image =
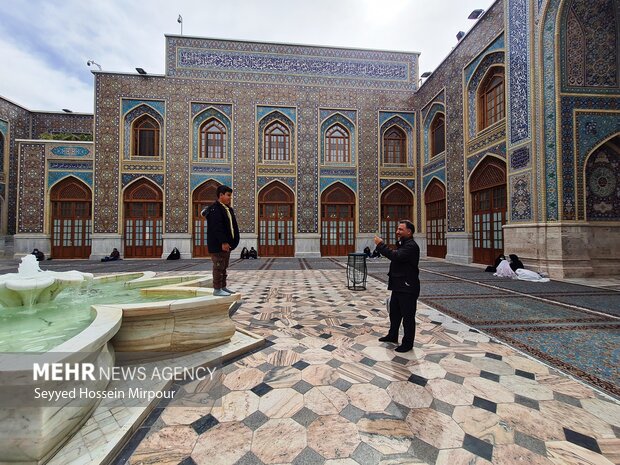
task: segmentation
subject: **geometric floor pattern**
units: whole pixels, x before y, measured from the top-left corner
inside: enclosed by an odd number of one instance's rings
[[[243,303],[233,318],[238,326],[264,336],[268,345],[219,369],[217,402],[159,406],[115,462],[133,464],[326,464],[330,465],[405,464],[620,464],[620,403],[604,394],[424,304],[419,303],[414,351],[402,355],[393,351],[394,345],[376,340],[387,332],[386,284],[370,276],[366,291],[349,291],[344,284],[342,268],[314,270],[311,262],[298,261],[300,269],[276,269],[285,265],[263,262],[264,269],[244,270],[245,260],[229,269],[229,287],[243,293]],[[567,306],[556,317],[605,325],[607,316],[585,312],[577,318]],[[196,395],[213,387],[194,382],[180,388]],[[510,311],[530,306],[521,296],[510,295]],[[512,332],[511,337],[527,346],[530,342],[523,336],[534,332]],[[572,345],[589,336],[574,330]],[[470,319],[493,320],[470,309]],[[549,336],[540,331],[538,345]],[[527,325],[533,316],[522,316]],[[382,264],[373,269],[380,275]]]

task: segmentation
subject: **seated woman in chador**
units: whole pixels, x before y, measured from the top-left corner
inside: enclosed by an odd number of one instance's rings
[[[506,260],[505,256],[502,254],[500,254],[496,259],[494,265],[490,266],[487,266],[486,270],[485,268],[485,272],[491,272],[495,273],[497,271],[497,267],[498,267],[502,260]]]
[[[510,266],[513,271],[515,271],[518,269],[524,269],[524,266],[522,262],[516,254],[511,254],[509,255],[510,261]]]
[[[32,250],[32,255],[35,255],[37,261],[43,261],[45,258],[45,254],[38,249],[36,248]]]
[[[242,259],[248,259],[249,257],[249,252],[247,248],[245,247],[244,246],[241,252],[240,257]]]
[[[253,259],[257,259],[257,252],[252,246],[249,252],[248,251],[249,257],[249,258]]]
[[[176,260],[180,259],[180,252],[175,246],[172,251],[167,258],[167,260]]]

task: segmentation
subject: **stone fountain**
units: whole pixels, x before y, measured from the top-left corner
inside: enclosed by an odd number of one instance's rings
[[[47,364],[67,366],[90,365],[109,370],[115,366],[115,352],[133,353],[148,359],[152,353],[169,353],[171,357],[184,354],[201,354],[203,349],[212,348],[213,357],[232,357],[263,343],[262,338],[238,332],[229,316],[231,306],[241,298],[239,294],[223,297],[213,296],[212,279],[210,275],[166,276],[158,277],[152,272],[118,274],[95,277],[90,273],[41,271],[34,255],[23,257],[17,272],[0,276],[0,304],[6,308],[0,310],[0,464],[41,465],[49,461],[95,411],[107,412],[114,407],[97,397],[82,399],[63,398],[55,402],[33,400],[37,391],[71,392],[76,386],[95,392],[110,390],[109,381],[101,378],[79,381],[35,379],[33,367]],[[111,458],[117,449],[114,440],[123,441],[126,435],[120,429],[117,437],[98,450],[103,462]],[[123,428],[134,428],[154,406],[155,402],[150,402],[137,413],[133,411]],[[60,454],[55,463],[68,464],[66,456]],[[75,288],[72,293],[59,294],[66,288]],[[79,442],[83,436],[77,435],[72,440]]]
[[[21,259],[17,273],[10,273],[0,276],[0,304],[6,307],[30,307],[38,303],[45,303],[51,301],[65,288],[81,286],[84,281],[89,281],[93,279],[93,274],[80,272],[75,270],[66,272],[42,271],[34,255],[27,255]]]

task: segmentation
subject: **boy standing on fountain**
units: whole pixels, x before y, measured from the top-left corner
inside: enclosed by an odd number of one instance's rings
[[[217,201],[202,211],[202,215],[207,219],[207,246],[212,259],[213,267],[213,281],[214,291],[213,295],[218,296],[228,296],[235,292],[226,288],[227,271],[231,251],[235,249],[239,243],[239,231],[237,221],[233,209],[230,207],[232,198],[232,189],[225,185],[221,185],[216,189]]]

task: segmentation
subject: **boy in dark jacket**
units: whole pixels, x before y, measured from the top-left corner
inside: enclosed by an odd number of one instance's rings
[[[227,269],[229,262],[231,251],[235,249],[239,243],[239,230],[236,218],[233,210],[230,206],[232,198],[232,189],[227,186],[223,185],[218,187],[216,191],[217,201],[202,211],[202,215],[207,219],[207,244],[213,263],[213,279],[214,291],[213,295],[218,296],[228,296],[234,292],[226,288]]]
[[[398,343],[399,329],[402,321],[404,330],[404,334],[401,344],[395,350],[399,352],[406,352],[412,350],[415,336],[415,315],[417,308],[417,299],[420,293],[419,270],[418,266],[420,253],[419,248],[413,237],[415,226],[408,220],[401,220],[397,229],[398,247],[394,250],[389,248],[381,238],[375,236],[374,241],[377,246],[376,250],[390,260],[388,287],[392,292],[390,300],[390,329],[387,335],[378,339],[382,342]]]

